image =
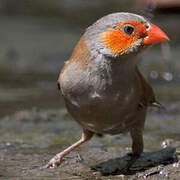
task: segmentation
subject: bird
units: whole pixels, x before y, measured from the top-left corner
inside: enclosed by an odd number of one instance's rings
[[[161,107],[161,105],[156,99],[152,87],[143,76],[139,70],[137,64],[141,52],[153,45],[169,40],[167,34],[143,16],[127,12],[118,12],[104,16],[87,28],[75,47],[69,60],[65,64],[61,71],[57,81],[57,85],[63,96],[67,110],[73,118],[82,128],[82,136],[79,140],[63,151],[57,154],[47,163],[46,168],[53,168],[57,167],[63,162],[63,158],[72,151],[92,138],[96,134],[107,134],[114,135],[124,133],[130,133],[132,140],[132,162],[138,158],[143,151],[143,132],[147,110],[149,106]]]

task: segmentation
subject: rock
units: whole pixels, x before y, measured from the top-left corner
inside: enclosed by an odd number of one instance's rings
[[[141,154],[141,155],[132,166],[130,170],[134,171],[134,172],[143,170],[147,169],[151,167],[157,166],[161,164],[169,164],[177,161],[178,159],[176,155],[175,154],[176,149],[172,147],[168,147],[158,151],[152,152],[145,152]],[[118,174],[121,172],[126,173],[124,174],[128,173],[126,169],[126,171],[124,171],[128,163],[128,162],[131,158],[131,156],[127,154],[123,157],[112,159],[109,160],[101,163],[92,167],[91,168],[96,171],[100,171],[103,175],[111,175]]]

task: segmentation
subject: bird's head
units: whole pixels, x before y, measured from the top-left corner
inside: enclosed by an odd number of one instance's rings
[[[115,57],[122,55],[133,54],[138,52],[145,47],[158,43],[168,40],[167,35],[158,27],[150,22],[142,16],[130,13],[115,13],[106,16],[100,19],[87,29],[85,36],[88,46],[90,51],[94,53],[99,53],[106,56]]]

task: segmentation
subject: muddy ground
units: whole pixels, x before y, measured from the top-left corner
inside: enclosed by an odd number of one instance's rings
[[[65,109],[57,110],[46,110],[34,108],[30,110],[20,111],[12,115],[4,117],[0,121],[1,130],[0,143],[0,179],[33,179],[40,180],[45,179],[49,180],[54,179],[69,180],[67,179],[90,180],[95,180],[138,179],[179,179],[180,175],[180,168],[178,160],[180,149],[180,141],[173,139],[168,139],[162,143],[162,138],[157,139],[162,132],[158,132],[159,124],[154,121],[164,121],[164,123],[168,123],[167,119],[152,120],[155,116],[158,117],[159,112],[153,110],[149,113],[146,131],[144,136],[145,140],[145,152],[156,152],[169,145],[176,147],[176,152],[167,157],[165,161],[161,160],[157,163],[153,162],[148,165],[146,161],[144,166],[141,161],[138,166],[133,170],[129,172],[122,172],[117,169],[118,158],[124,157],[131,149],[131,142],[129,134],[112,136],[107,135],[101,138],[95,137],[89,142],[67,156],[61,166],[61,167],[54,169],[42,169],[43,166],[57,153],[78,139],[81,133],[81,129],[71,118],[68,114]],[[107,165],[109,159],[111,161],[106,169],[102,169]],[[172,115],[173,110],[168,113],[170,119]],[[153,127],[151,127],[149,120],[154,122]],[[152,135],[151,133],[151,128],[155,129]],[[178,114],[176,118],[179,118]]]

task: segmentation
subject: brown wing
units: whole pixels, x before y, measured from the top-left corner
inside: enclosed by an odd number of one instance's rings
[[[141,82],[141,86],[142,90],[141,99],[139,105],[140,108],[151,106],[157,107],[160,108],[165,108],[157,101],[156,101],[154,93],[152,87],[150,85],[142,75],[137,67],[136,66],[136,71],[139,78]]]
[[[68,61],[67,60],[59,75],[57,82],[57,88],[60,90],[61,89],[60,84],[60,77],[67,68],[71,63],[75,62],[79,64],[81,68],[86,68],[86,66],[87,66],[90,55],[90,53],[86,44],[85,40],[86,39],[82,36],[80,40],[78,42],[73,51],[72,55]]]

